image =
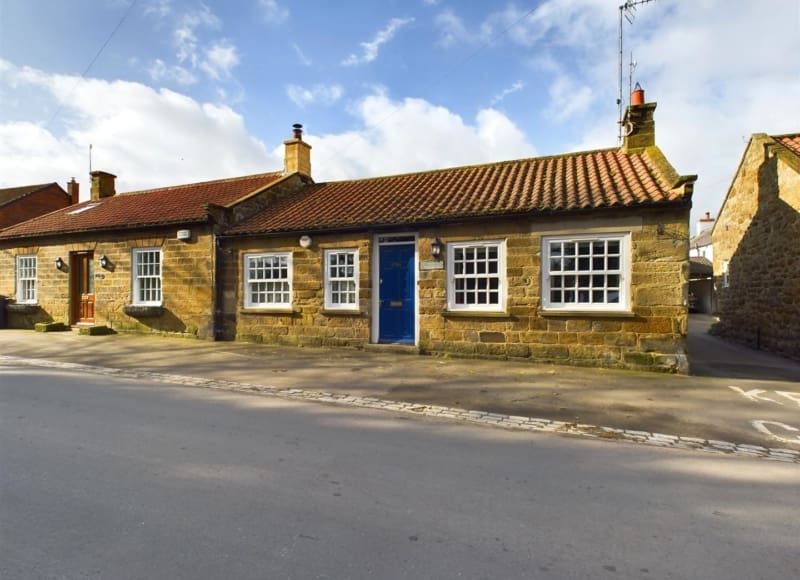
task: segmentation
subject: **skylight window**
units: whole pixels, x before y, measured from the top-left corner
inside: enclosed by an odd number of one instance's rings
[[[101,205],[100,203],[92,203],[85,206],[76,209],[72,211],[68,212],[68,215],[75,215],[83,213]]]

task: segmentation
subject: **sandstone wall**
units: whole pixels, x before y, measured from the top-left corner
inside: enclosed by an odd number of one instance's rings
[[[713,330],[718,334],[763,349],[800,359],[800,242],[800,161],[790,155],[776,155],[774,149],[764,148],[772,140],[765,136],[755,136],[746,151],[713,233],[714,253],[714,269],[717,288],[719,322]],[[723,271],[726,261],[728,265],[727,287]]]
[[[688,267],[688,207],[629,215],[622,213],[557,220],[502,220],[410,230],[418,234],[418,348],[423,352],[477,356],[528,358],[537,362],[687,372],[686,354]],[[292,344],[346,346],[362,346],[376,340],[372,322],[373,310],[372,273],[375,235],[365,233],[346,235],[314,235],[314,245],[308,249],[299,248],[296,235],[281,238],[225,239],[225,264],[223,285],[226,338]],[[622,232],[631,231],[630,311],[625,313],[562,314],[544,313],[541,308],[541,256],[543,235]],[[432,266],[430,244],[436,238],[446,242],[505,239],[507,294],[505,313],[447,312],[447,286],[445,262]],[[242,266],[244,253],[266,251],[291,251],[294,263],[292,312],[274,312],[243,308]],[[359,248],[360,291],[358,312],[343,314],[326,312],[323,307],[323,249],[328,248],[355,248]]]
[[[6,242],[0,249],[0,294],[15,299],[15,256],[20,255],[36,255],[38,259],[37,283],[38,307],[32,312],[9,312],[8,322],[10,327],[31,328],[37,322],[55,322],[73,323],[71,311],[70,258],[71,253],[92,251],[94,255],[95,324],[108,326],[118,331],[172,333],[184,334],[206,338],[213,338],[214,290],[214,243],[210,232],[193,227],[193,238],[187,242],[175,240],[176,227],[167,231],[132,233],[127,237],[102,235],[92,242],[73,241],[68,238],[52,239],[39,245],[13,248]],[[163,308],[157,316],[128,316],[122,309],[132,303],[132,249],[148,247],[162,248],[162,286]],[[99,257],[104,254],[111,264],[106,271],[99,266]],[[53,262],[60,256],[67,266],[61,271],[56,269]]]

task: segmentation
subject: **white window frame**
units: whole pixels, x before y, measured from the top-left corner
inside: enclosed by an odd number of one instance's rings
[[[132,267],[131,271],[132,283],[132,304],[146,306],[161,306],[163,303],[163,253],[161,248],[157,247],[149,247],[147,248],[134,248],[132,251]],[[143,254],[158,253],[158,274],[149,273],[144,275],[140,275],[139,268]],[[145,280],[158,280],[157,288],[143,288],[142,283]],[[156,292],[157,296],[146,299],[141,298],[142,291],[149,292]]]
[[[542,236],[541,298],[543,311],[556,312],[630,312],[630,232]],[[600,255],[595,255],[596,248],[594,242],[603,242],[607,249],[607,242],[619,241],[619,254],[610,254],[606,250]],[[551,255],[553,243],[560,244],[564,252],[562,256]],[[618,302],[608,302],[609,292],[618,292]],[[566,255],[568,244],[580,244],[574,248],[574,254]],[[590,245],[588,255],[580,254],[582,248],[587,241]],[[618,276],[616,286],[607,284],[610,276]],[[599,292],[603,293],[603,301],[594,302]],[[566,301],[567,291],[572,292],[573,300]],[[590,301],[578,301],[580,295],[587,296]],[[599,278],[604,284],[595,286]],[[556,295],[561,295],[561,301],[554,299]],[[550,270],[559,265],[562,270]],[[613,258],[618,258],[615,268]],[[597,260],[602,260],[602,266],[597,264]],[[555,283],[555,278],[559,278],[559,284]],[[571,258],[571,264],[566,263]]]
[[[16,302],[22,304],[38,304],[38,283],[37,279],[38,267],[38,259],[36,255],[20,255],[16,257]]]
[[[262,252],[260,253],[246,253],[243,258],[244,288],[244,308],[292,309],[292,290],[293,268],[291,252]],[[253,300],[255,285],[264,285],[257,292],[265,297],[262,301]],[[255,264],[259,260],[273,260],[284,261],[284,264]],[[281,290],[275,287],[280,284],[285,285]],[[260,271],[263,277],[253,275]],[[280,276],[281,271],[285,271],[285,277]]]
[[[451,242],[447,244],[447,311],[458,312],[505,312],[506,306],[507,283],[506,264],[506,245],[505,240],[475,240],[460,242]],[[496,261],[496,272],[491,272],[490,261],[489,257],[479,258],[476,254],[470,261],[473,268],[458,268],[458,262],[456,258],[457,251],[471,251],[487,250],[495,247],[497,251],[497,257],[492,261]],[[497,294],[497,302],[473,303],[458,300],[459,293],[473,291],[476,297],[483,295],[489,300],[492,294]],[[477,281],[484,280],[488,281],[484,288],[479,288],[485,284],[477,283],[474,288],[456,288],[461,285],[456,280],[463,280],[463,285],[469,285],[471,281]],[[481,263],[486,265],[486,271],[479,272]],[[496,288],[492,288],[492,280],[496,280]]]
[[[359,249],[329,249],[324,251],[323,259],[324,281],[324,309],[329,310],[344,310],[355,311],[359,309]],[[353,299],[343,302],[339,299],[343,292]],[[345,263],[330,264],[334,257],[338,263],[343,258]],[[352,264],[347,264],[348,256],[352,256]],[[342,286],[352,284],[349,289],[343,289]],[[331,272],[332,267],[337,272]],[[348,267],[352,267],[348,274]]]

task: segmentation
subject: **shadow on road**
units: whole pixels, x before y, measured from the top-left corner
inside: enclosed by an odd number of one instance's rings
[[[756,350],[742,344],[728,341],[708,333],[716,318],[705,314],[691,314],[689,318],[688,348],[689,352],[690,375],[697,376],[775,381],[800,381],[800,363],[768,352]]]

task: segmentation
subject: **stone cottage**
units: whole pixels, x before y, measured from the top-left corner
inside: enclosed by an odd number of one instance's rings
[[[717,334],[757,347],[800,360],[800,133],[781,135],[754,134],[747,145],[712,232],[714,271],[717,289],[719,323],[714,327]]]
[[[121,331],[184,333],[204,338],[214,338],[219,259],[217,237],[223,227],[254,212],[283,190],[297,188],[298,174],[286,176],[279,172],[119,194],[115,190],[115,175],[94,170],[92,177],[91,199],[5,229],[0,234],[0,294],[9,297],[7,322],[10,327],[31,328],[38,322],[59,322],[70,325],[105,326]]]
[[[694,176],[679,176],[655,144],[654,103],[646,103],[642,100],[625,113],[626,135],[622,147],[382,177],[321,183],[306,180],[303,187],[226,230],[220,240],[225,257],[220,286],[221,334],[223,338],[303,345],[404,348],[418,352],[505,357],[566,364],[686,372],[686,358],[689,216]],[[296,147],[303,175],[310,178],[310,147]]]

